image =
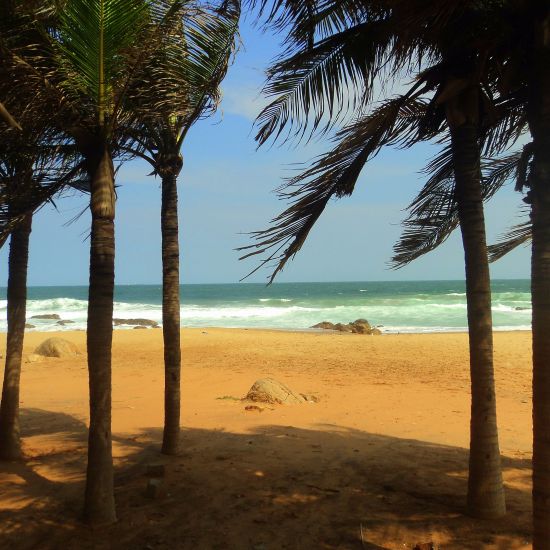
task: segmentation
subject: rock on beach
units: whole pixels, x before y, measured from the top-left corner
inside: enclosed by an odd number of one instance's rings
[[[49,357],[58,357],[58,358],[78,355],[79,353],[77,346],[71,342],[62,338],[52,337],[43,342],[35,349],[34,354]]]
[[[297,404],[306,402],[306,399],[301,395],[295,393],[285,385],[271,378],[264,378],[256,381],[250,389],[244,400],[273,404]]]
[[[312,326],[311,328],[329,330],[333,330],[341,332],[361,334],[372,335],[380,335],[381,331],[379,329],[372,327],[366,319],[361,318],[347,324],[339,323],[334,324],[328,321],[324,321]]]

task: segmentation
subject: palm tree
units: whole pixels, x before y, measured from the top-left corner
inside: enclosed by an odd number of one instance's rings
[[[270,69],[266,91],[276,99],[259,115],[260,128],[257,138],[261,144],[274,135],[278,137],[286,126],[305,133],[308,109],[314,112],[313,130],[329,128],[340,112],[346,86],[363,98],[363,106],[369,103],[373,81],[384,69],[392,77],[404,68],[421,66],[424,56],[433,66],[417,75],[417,83],[407,94],[387,101],[369,117],[359,110],[357,119],[336,135],[337,147],[318,159],[311,168],[291,179],[282,195],[294,203],[274,221],[270,229],[256,233],[255,254],[276,248],[263,263],[276,259],[277,265],[271,279],[300,248],[331,197],[351,194],[362,167],[384,145],[399,142],[409,145],[421,139],[432,139],[445,130],[451,143],[447,151],[454,174],[454,199],[465,251],[472,391],[471,444],[468,492],[468,510],[478,517],[497,517],[505,512],[498,440],[492,357],[492,332],[489,277],[483,216],[480,159],[482,147],[482,119],[494,116],[493,99],[486,52],[474,39],[488,23],[487,14],[477,6],[453,10],[449,3],[442,6],[395,2],[378,2],[357,19],[354,2],[350,14],[344,13],[348,4],[339,2],[315,13],[305,21],[296,19],[289,35],[302,37],[303,47]],[[495,126],[488,143],[499,151],[521,124],[513,116],[511,132],[507,115],[503,126]],[[424,112],[418,115],[422,94],[429,99]],[[326,33],[316,42],[303,40],[308,33],[313,38]],[[271,13],[272,20],[285,23],[286,11],[279,19]],[[328,123],[322,121],[328,111]]]
[[[19,423],[19,395],[22,354],[26,317],[27,273],[29,242],[34,212],[69,188],[80,191],[88,191],[87,182],[82,176],[82,167],[72,145],[45,127],[45,121],[38,113],[28,112],[17,117],[25,123],[22,132],[0,131],[0,247],[6,242],[7,236],[11,235],[8,265],[7,314],[8,323],[6,356],[0,415],[0,459],[16,460],[22,457]]]
[[[62,108],[55,122],[74,139],[77,149],[83,157],[91,188],[90,207],[92,218],[90,240],[90,277],[87,338],[90,391],[90,420],[87,475],[84,512],[85,519],[92,524],[115,522],[111,433],[111,358],[115,244],[114,239],[115,202],[113,157],[121,140],[119,129],[128,126],[133,114],[126,109],[125,99],[130,89],[136,89],[140,70],[155,52],[163,35],[178,23],[182,12],[191,8],[184,1],[110,0],[67,0],[58,14],[58,25],[43,26],[41,43],[18,49],[10,49],[10,44],[0,39],[6,65],[22,88],[31,86],[46,96],[58,98]],[[165,87],[166,95],[157,99],[160,107],[170,101],[169,91]]]
[[[0,247],[4,244],[7,236],[11,234],[7,299],[7,313],[8,321],[7,346],[0,414],[0,458],[10,460],[22,458],[19,424],[19,392],[23,344],[26,316],[26,288],[29,239],[32,226],[33,212],[77,177],[78,167],[72,166],[75,152],[48,127],[49,116],[44,116],[43,110],[34,108],[37,103],[26,101],[24,97],[13,97],[7,82],[3,82],[3,95],[11,99],[10,103],[19,111],[17,119],[24,121],[24,130],[17,124],[0,130]],[[3,27],[10,27],[17,23],[17,15],[9,1],[3,10]],[[55,109],[55,105],[49,105],[50,109]]]
[[[548,338],[550,327],[550,307],[548,299],[550,295],[550,70],[550,7],[547,2],[530,1],[521,3],[509,0],[499,3],[495,21],[499,23],[494,39],[497,56],[500,60],[500,71],[498,77],[499,89],[517,94],[525,100],[524,114],[527,120],[532,140],[521,152],[516,154],[517,162],[516,190],[520,191],[527,190],[524,201],[529,207],[530,220],[515,227],[500,244],[492,248],[492,259],[496,259],[520,244],[532,239],[531,274],[533,357],[533,549],[538,550],[550,550],[550,439],[549,435],[550,415],[550,345]],[[497,163],[495,170],[502,168]]]
[[[16,229],[12,232],[11,237],[9,260],[9,273],[7,295],[8,304],[7,311],[8,331],[6,349],[6,356],[0,413],[0,459],[7,460],[18,460],[22,457],[19,422],[19,394],[23,341],[26,318],[26,310],[28,247],[32,223],[32,213],[27,213]]]
[[[160,64],[168,67],[174,95],[178,92],[179,114],[169,110],[155,120],[150,120],[148,113],[149,96],[139,92],[131,97],[132,108],[141,114],[142,128],[138,135],[134,132],[129,132],[134,138],[137,146],[130,151],[151,164],[154,174],[160,176],[162,181],[161,229],[162,239],[163,291],[163,327],[165,374],[165,416],[162,449],[162,454],[177,455],[179,448],[180,420],[180,382],[181,360],[180,337],[180,299],[177,179],[182,167],[181,149],[190,127],[198,120],[216,111],[220,98],[219,86],[226,73],[231,55],[234,49],[240,13],[239,3],[225,3],[223,8],[203,8],[185,20],[170,34],[165,36],[157,56],[171,58],[171,64]],[[143,75],[154,101],[157,83],[158,61],[156,57],[151,60],[151,65],[144,68]]]

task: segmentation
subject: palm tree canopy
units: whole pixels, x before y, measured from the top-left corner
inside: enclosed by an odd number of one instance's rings
[[[188,130],[194,122],[215,112],[221,100],[220,84],[226,73],[236,46],[240,9],[239,2],[224,2],[223,6],[199,6],[192,12],[184,13],[178,25],[164,35],[158,51],[141,70],[139,87],[130,91],[127,98],[128,107],[135,115],[131,125],[128,129],[129,142],[134,141],[134,145],[126,145],[127,149],[151,163],[157,171],[165,156],[178,154]],[[169,99],[162,105],[158,105],[158,96]]]
[[[261,265],[274,260],[275,268],[270,281],[298,251],[331,198],[337,198],[351,194],[364,163],[386,145],[410,146],[419,140],[434,140],[446,143],[446,109],[465,89],[473,87],[480,98],[481,147],[488,156],[500,153],[526,129],[524,86],[517,83],[499,91],[496,86],[503,62],[499,39],[508,22],[506,17],[487,38],[486,31],[502,2],[455,2],[451,0],[428,6],[421,2],[386,1],[379,2],[364,3],[367,14],[392,33],[383,46],[375,32],[371,48],[359,41],[346,42],[351,30],[333,27],[333,35],[302,47],[298,52],[276,64],[268,75],[266,89],[268,94],[278,94],[258,117],[260,128],[257,138],[261,144],[271,137],[279,138],[284,128],[294,128],[294,135],[301,137],[312,119],[312,131],[329,129],[338,117],[347,86],[363,100],[352,122],[336,133],[334,150],[314,160],[312,166],[288,181],[279,190],[280,198],[292,200],[291,206],[272,221],[272,227],[253,233],[256,243],[242,248],[254,250],[244,257],[271,251]],[[402,265],[442,243],[458,224],[450,150],[444,147],[441,157],[427,167],[430,176],[426,186],[411,206],[412,212],[406,223],[405,234],[394,259],[395,264]],[[386,100],[368,113],[375,78],[387,83],[403,76],[404,72],[416,77],[407,93]],[[349,53],[328,55],[329,62],[313,66],[308,65],[326,46],[328,39],[337,44],[341,38]],[[496,174],[485,182],[484,198],[489,198],[507,179]],[[300,64],[315,86],[303,78],[298,82],[287,79],[286,69],[296,69]],[[363,80],[349,77],[348,70],[357,66],[363,70]],[[320,18],[330,9],[320,3],[315,5]],[[319,123],[324,116],[328,120],[322,128]],[[326,93],[327,82],[334,91]]]

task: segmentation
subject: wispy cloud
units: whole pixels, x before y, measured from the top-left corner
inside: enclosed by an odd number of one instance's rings
[[[228,85],[223,88],[223,97],[222,108],[224,112],[241,116],[253,122],[267,103],[266,98],[261,93],[260,87],[252,84],[246,85]]]

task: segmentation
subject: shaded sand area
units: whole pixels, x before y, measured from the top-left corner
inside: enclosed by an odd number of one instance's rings
[[[0,547],[18,549],[346,549],[409,549],[419,542],[437,541],[445,549],[530,549],[530,456],[531,442],[530,333],[496,333],[495,353],[501,445],[509,513],[504,519],[492,522],[475,520],[463,515],[465,502],[469,413],[467,334],[399,335],[369,336],[345,334],[216,329],[183,330],[182,423],[182,454],[176,458],[158,455],[163,417],[163,377],[162,330],[115,331],[113,370],[113,420],[118,524],[93,531],[80,524],[86,449],[87,379],[85,354],[73,359],[51,359],[25,364],[22,377],[22,429],[27,460],[24,464],[0,463]],[[272,376],[296,391],[319,395],[320,403],[278,406],[262,405],[263,410],[245,411],[246,404],[234,399],[245,395],[255,379]],[[144,496],[147,464],[166,464],[166,493],[153,500]],[[25,342],[25,356],[50,334],[29,333]],[[85,351],[85,332],[59,333]],[[4,352],[6,335],[2,335],[0,350]]]

